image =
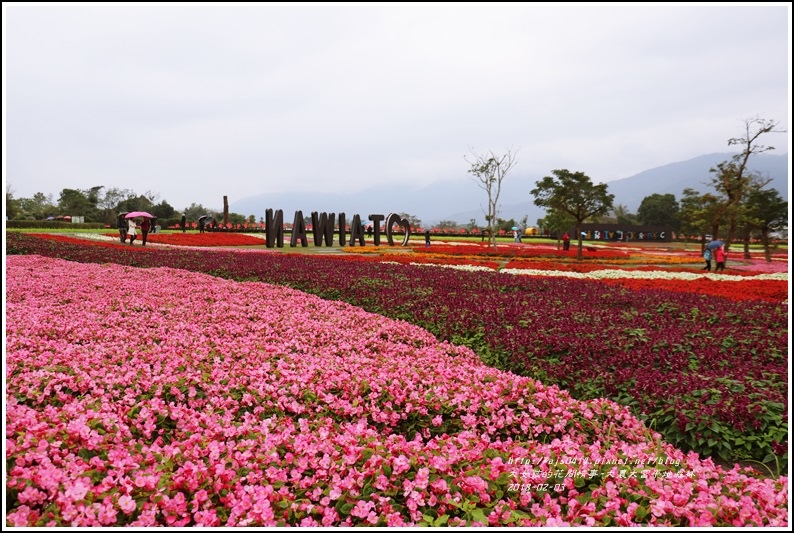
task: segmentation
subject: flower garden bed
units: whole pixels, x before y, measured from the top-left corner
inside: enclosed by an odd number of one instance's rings
[[[748,288],[755,284],[758,288],[742,292],[755,294],[757,298],[740,303],[718,296],[675,293],[659,283],[671,280],[628,280],[638,285],[630,288],[587,280],[551,278],[547,276],[509,276],[485,267],[483,271],[470,273],[457,270],[468,265],[451,265],[448,269],[374,262],[374,258],[357,256],[321,257],[230,251],[127,247],[75,240],[65,242],[9,233],[7,237],[9,254],[38,254],[88,263],[109,263],[102,268],[113,269],[113,263],[154,268],[163,266],[208,273],[235,280],[264,281],[288,285],[329,298],[342,299],[365,309],[418,324],[431,334],[428,339],[439,339],[471,347],[487,364],[514,372],[495,374],[499,380],[529,380],[537,390],[553,391],[553,397],[569,402],[612,404],[603,398],[610,398],[623,404],[632,414],[615,406],[609,416],[620,411],[621,420],[631,420],[633,437],[620,433],[614,444],[602,436],[596,441],[586,428],[591,443],[624,450],[635,447],[639,433],[643,434],[642,442],[652,442],[658,456],[658,438],[643,428],[650,427],[661,434],[665,440],[685,450],[697,450],[704,457],[711,454],[722,459],[767,461],[776,458],[783,471],[787,460],[788,413],[787,408],[787,312],[781,302],[788,297],[782,280],[746,276],[740,281],[724,282],[705,278],[689,281],[694,285],[732,285],[736,283]],[[415,496],[411,504],[411,491],[405,493],[390,523],[388,507],[371,507],[358,501],[356,493],[340,504],[337,497],[333,504],[339,518],[327,519],[329,524],[364,523],[385,525],[414,524],[424,521],[455,523],[462,520],[515,525],[572,523],[577,524],[649,523],[659,525],[719,524],[723,525],[780,524],[784,514],[774,510],[775,519],[764,513],[787,506],[787,478],[767,479],[763,491],[754,484],[751,490],[765,492],[776,504],[765,498],[763,519],[755,504],[744,509],[739,503],[746,487],[739,490],[732,484],[742,478],[753,479],[756,473],[715,469],[714,464],[689,454],[685,471],[707,468],[706,481],[696,483],[705,491],[714,491],[714,482],[732,495],[723,501],[705,505],[709,512],[689,507],[690,514],[670,516],[669,507],[675,507],[657,494],[658,487],[647,490],[648,499],[635,506],[637,495],[627,495],[621,485],[619,471],[608,476],[602,471],[594,488],[582,480],[573,479],[576,503],[570,497],[547,489],[560,483],[548,484],[535,478],[530,484],[515,478],[497,480],[504,472],[498,473],[495,487],[486,479],[487,488],[474,489],[459,479],[455,481],[464,499],[443,507],[436,505],[423,508],[416,498],[428,503],[429,494]],[[373,455],[397,453],[388,439],[397,438],[401,444],[414,442],[418,435],[422,446],[447,446],[450,439],[458,443],[459,438],[476,440],[477,435],[490,435],[485,448],[507,451],[500,456],[503,462],[529,452],[517,444],[534,447],[553,444],[555,438],[564,444],[568,425],[560,426],[546,436],[528,434],[521,424],[507,429],[486,420],[492,413],[493,400],[485,401],[481,423],[494,428],[473,427],[460,409],[449,412],[443,401],[441,411],[431,410],[415,419],[409,415],[423,404],[420,391],[397,399],[395,388],[388,398],[376,396],[388,403],[381,406],[371,394],[361,390],[347,390],[341,385],[325,396],[326,402],[305,395],[300,380],[289,385],[292,402],[269,404],[274,397],[255,392],[255,380],[249,379],[244,387],[231,394],[242,400],[248,393],[251,410],[260,405],[267,405],[256,417],[260,422],[266,416],[276,416],[277,427],[289,427],[278,453],[299,455],[292,446],[298,435],[304,433],[299,414],[314,422],[314,413],[326,414],[328,405],[343,397],[346,406],[328,421],[319,420],[310,431],[323,427],[338,430],[349,420],[345,416],[362,417],[364,405],[394,413],[385,418],[369,415],[365,433],[376,436]],[[208,344],[198,348],[186,346],[185,353],[202,354],[224,355],[234,343],[225,339],[224,328],[240,333],[258,327],[263,311],[246,303],[246,312],[233,309],[238,305],[238,296],[216,297],[205,295],[205,306],[184,303],[191,311],[181,310],[182,304],[156,304],[145,302],[150,280],[179,286],[178,277],[189,276],[158,268],[150,272],[134,269],[129,272],[140,275],[135,284],[147,288],[139,292],[127,287],[123,297],[118,297],[121,312],[134,316],[144,311],[148,315],[155,311],[164,315],[156,321],[163,332],[150,342],[132,347],[125,354],[142,353],[145,359],[165,357],[161,346],[177,331],[191,327],[188,337],[195,336]],[[209,486],[187,490],[179,484],[176,492],[155,491],[163,497],[149,491],[137,492],[129,487],[125,491],[106,493],[108,514],[115,508],[118,523],[165,523],[214,524],[242,525],[225,502],[218,500]],[[283,350],[290,354],[290,364],[297,364],[307,350],[314,354],[322,351],[304,337],[316,336],[324,340],[320,345],[338,345],[337,355],[364,352],[368,354],[389,351],[388,347],[376,348],[377,344],[359,340],[370,336],[369,322],[381,320],[377,317],[362,319],[351,310],[339,311],[341,323],[315,325],[310,333],[290,334]],[[13,353],[30,354],[29,371],[38,376],[69,373],[59,366],[56,370],[49,368],[41,375],[35,355],[60,336],[69,337],[74,331],[89,338],[68,344],[66,355],[75,350],[103,349],[104,340],[91,337],[85,327],[67,322],[62,326],[53,326],[58,320],[40,320],[50,336],[31,337]],[[272,523],[248,516],[252,524],[269,524],[318,525],[327,515],[303,511],[294,514],[294,506],[280,500],[275,509],[290,509],[280,514],[274,512]],[[49,404],[71,403],[75,397],[82,399],[91,380],[82,380],[80,394],[75,395],[72,386],[59,401],[57,392],[48,391],[50,400],[35,401],[22,394],[18,402],[27,415],[36,418]],[[52,500],[31,491],[19,501],[20,512],[14,515],[16,522],[47,524],[47,518],[30,503],[42,499],[52,506]],[[74,311],[75,301],[86,301],[84,297],[58,299],[57,295],[69,294],[68,290],[54,288],[43,304],[30,295],[30,305]],[[190,518],[163,510],[172,504],[147,505],[153,497],[159,502],[190,497],[199,498]],[[435,470],[419,473],[422,463],[432,459],[433,452],[424,451],[412,463],[410,455],[402,454],[417,468],[406,470],[410,487],[418,475],[421,480],[428,474],[428,486],[432,486]],[[293,326],[304,320],[304,315],[281,312],[284,317],[268,319],[272,328],[289,332]],[[176,417],[171,423],[154,415],[153,423],[164,439],[181,425]],[[463,385],[459,378],[454,378],[455,386],[434,384],[428,389],[418,388],[431,398],[442,390],[452,393]],[[626,505],[604,513],[608,492],[615,491]],[[488,502],[501,501],[505,506],[500,514],[494,514],[493,508],[482,504],[482,491],[488,492]],[[260,353],[260,348],[239,348],[246,356],[262,358],[272,364],[269,353]],[[542,454],[560,454],[560,450],[540,447],[530,461],[540,464]],[[180,393],[190,398],[190,388],[176,378],[174,396],[177,400]],[[280,487],[293,494],[300,483],[288,477]],[[425,334],[412,329],[400,342],[408,344],[412,338],[425,339]],[[191,287],[206,283],[208,287],[224,282],[202,277],[201,282],[191,279]],[[473,468],[485,480],[484,469],[489,466],[481,459]],[[36,266],[28,265],[22,271],[29,274],[14,272],[20,279],[36,272]],[[224,417],[208,409],[208,403],[201,403],[203,416]],[[339,331],[343,340],[326,338],[324,331]],[[647,454],[636,460],[638,465],[651,465],[651,457]],[[95,499],[89,503],[96,512],[93,516],[96,520],[102,503]],[[509,494],[511,487],[515,492],[531,494],[525,506],[518,494]],[[92,491],[80,484],[75,495],[85,496]],[[304,502],[305,491],[295,498],[305,505],[316,505],[315,500]],[[663,444],[665,457],[671,453],[683,460],[682,452],[671,451]],[[147,456],[148,465],[163,464],[156,456]],[[407,365],[415,356],[414,352],[398,358]],[[415,390],[403,378],[398,390]],[[62,523],[76,524],[85,514],[79,514]],[[318,304],[298,303],[296,309],[315,308]],[[119,372],[127,376],[136,375],[145,383],[152,381],[144,375]],[[94,459],[88,446],[82,457],[86,461]],[[369,374],[353,381],[370,383],[373,378]],[[106,477],[103,471],[87,476],[92,480]],[[581,437],[570,436],[582,452]],[[437,369],[440,364],[424,362],[426,368]],[[385,254],[388,261],[405,254]],[[261,286],[256,284],[242,284],[243,290]],[[493,371],[466,367],[472,373]],[[413,374],[403,368],[397,373],[401,376]],[[682,491],[692,497],[692,484]],[[655,485],[653,480],[643,480],[642,486]],[[533,417],[538,413],[524,404],[515,404],[529,409]],[[599,418],[597,425],[615,423]],[[68,478],[75,482],[74,470],[69,470]],[[210,405],[225,405],[226,400],[221,399]],[[206,370],[210,372],[214,365],[205,361]],[[318,382],[335,381],[324,375]],[[478,403],[470,398],[462,403],[472,405]],[[355,371],[374,364],[369,360]],[[30,441],[25,449],[41,445]],[[583,515],[571,514],[571,505]],[[477,381],[473,388],[482,389],[482,381]],[[146,487],[146,474],[138,481]],[[14,488],[20,495],[27,486]],[[45,316],[28,310],[28,314],[38,317]],[[28,295],[40,294],[28,287]],[[451,478],[443,478],[448,487],[452,482]],[[546,385],[541,385],[532,378],[540,378]],[[466,498],[474,493],[479,501]],[[424,382],[426,374],[421,374],[418,382]],[[390,423],[395,428],[393,436],[388,427]],[[165,368],[178,369],[180,365],[174,364]],[[378,370],[378,374],[392,375],[387,371]],[[583,464],[584,456],[578,456],[579,465]],[[34,419],[22,424],[31,427]],[[725,516],[723,509],[734,509]],[[565,387],[567,391],[557,390],[556,386]],[[411,420],[403,423],[403,414]],[[25,504],[32,514],[26,515]],[[99,331],[109,333],[107,326]],[[182,503],[176,503],[177,509],[182,509]],[[343,434],[352,426],[344,426]],[[474,452],[467,457],[474,461]],[[511,509],[511,502],[520,506]],[[157,439],[153,433],[146,438]],[[487,454],[483,448],[476,453]],[[141,333],[150,329],[142,326]],[[635,513],[627,512],[630,505]],[[285,360],[281,354],[276,361]],[[456,364],[463,359],[453,358]],[[20,435],[15,442],[25,439]],[[190,292],[184,286],[181,292]]]
[[[167,267],[140,269],[109,263],[84,264],[32,255],[7,257],[6,524],[14,526],[299,526],[532,525],[787,526],[788,479],[760,478],[752,469],[723,469],[709,460],[675,449],[623,407],[606,399],[575,400],[564,390],[486,366],[470,349],[443,342],[419,327],[283,287],[263,283],[235,282]]]

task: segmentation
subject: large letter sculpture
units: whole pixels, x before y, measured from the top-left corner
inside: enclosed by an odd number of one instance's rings
[[[275,212],[275,217],[272,209],[266,209],[266,244],[267,248],[273,248],[274,244],[279,248],[283,247],[283,211],[280,209]]]
[[[407,219],[401,218],[398,214],[392,213],[386,217],[386,233],[388,244],[392,247],[394,244],[392,230],[392,225],[397,224],[403,228],[405,233],[402,246],[407,246],[410,238],[410,225]]]

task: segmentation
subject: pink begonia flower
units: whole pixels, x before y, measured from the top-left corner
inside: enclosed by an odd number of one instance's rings
[[[32,525],[31,522],[34,522],[37,515],[31,512],[31,509],[26,505],[21,505],[6,516],[6,520],[16,527],[24,527]]]
[[[128,495],[123,495],[119,497],[118,502],[119,507],[125,514],[129,514],[136,510],[137,505],[135,501]]]
[[[355,516],[361,518],[366,518],[369,514],[371,508],[375,505],[371,502],[359,500],[354,507],[350,512],[350,516]]]
[[[82,500],[87,493],[90,487],[81,480],[76,480],[74,484],[67,488],[65,494],[74,501]]]
[[[414,480],[414,484],[415,488],[421,489],[425,489],[428,485],[430,471],[427,467],[423,467],[418,470]]]
[[[373,486],[381,490],[386,490],[389,485],[389,479],[385,476],[382,474],[380,474],[377,479],[373,482]]]
[[[405,455],[400,455],[393,460],[393,474],[398,475],[410,469],[410,462]]]
[[[197,527],[217,527],[221,525],[220,521],[214,509],[210,509],[194,513],[193,518],[195,520]]]

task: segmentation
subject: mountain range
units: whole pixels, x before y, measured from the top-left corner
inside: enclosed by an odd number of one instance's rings
[[[437,181],[420,188],[409,188],[395,184],[384,184],[375,189],[352,190],[339,192],[289,192],[263,193],[231,202],[229,212],[262,217],[266,209],[283,209],[285,222],[292,223],[295,210],[302,210],[305,217],[313,211],[335,213],[345,212],[349,221],[357,213],[365,224],[369,214],[406,213],[419,219],[425,225],[432,225],[446,219],[467,225],[473,218],[480,225],[485,225],[484,208],[487,203],[487,194],[471,178],[454,181]],[[615,195],[613,205],[623,205],[631,212],[635,212],[645,197],[654,194],[672,194],[680,201],[684,188],[691,188],[702,193],[712,190],[708,185],[713,175],[708,171],[721,162],[730,160],[732,153],[713,153],[653,168],[629,177],[608,182],[608,192]],[[526,216],[528,225],[532,226],[545,215],[545,210],[534,205],[534,199],[528,192],[537,185],[533,179],[508,175],[503,182],[500,197],[499,219],[520,221]],[[748,165],[750,170],[772,180],[765,188],[778,190],[783,198],[788,199],[789,165],[788,154],[774,155],[765,153],[753,156]]]

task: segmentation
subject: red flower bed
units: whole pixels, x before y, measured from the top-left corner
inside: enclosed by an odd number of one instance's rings
[[[264,245],[266,240],[260,238],[238,233],[167,233],[149,234],[146,242],[182,246],[217,247],[230,246],[241,246]],[[118,234],[104,234],[107,236],[118,238]],[[136,242],[140,244],[140,234]]]
[[[650,289],[702,294],[710,296],[721,297],[737,301],[752,301],[757,300],[778,303],[788,299],[788,282],[775,280],[751,280],[731,282],[717,281],[706,278],[695,280],[663,280],[625,279],[601,280],[603,283],[622,286],[634,290]]]
[[[565,263],[550,261],[534,261],[510,260],[504,268],[515,269],[552,270],[570,272],[585,273],[602,270],[617,270],[654,272],[658,271],[703,274],[703,270],[700,266],[696,267],[645,265],[624,265],[618,266],[601,264],[583,263]],[[740,270],[735,267],[726,269],[725,274],[736,276],[750,277],[758,275],[760,272],[753,270]]]

